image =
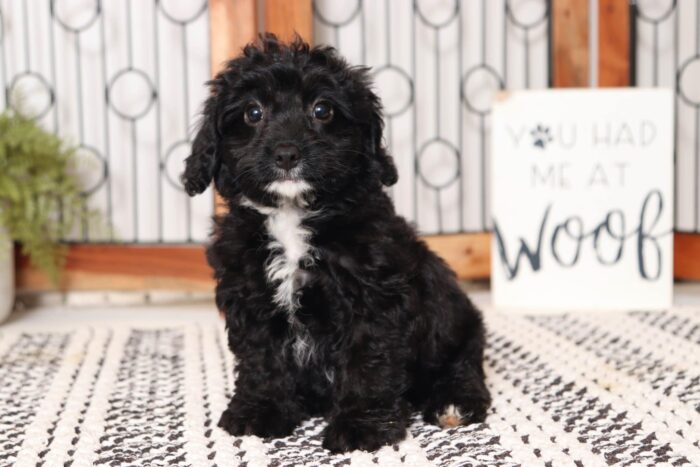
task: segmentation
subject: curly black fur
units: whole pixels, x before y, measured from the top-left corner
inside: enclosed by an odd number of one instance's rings
[[[250,45],[210,82],[211,95],[205,104],[202,123],[182,178],[189,195],[203,192],[213,179],[230,212],[218,218],[208,258],[217,279],[217,306],[225,313],[230,347],[237,359],[236,391],[218,425],[233,435],[253,434],[264,437],[284,437],[308,416],[323,415],[328,421],[323,445],[332,451],[371,450],[403,439],[412,409],[421,410],[426,421],[434,424],[447,411],[447,424],[481,422],[491,401],[482,370],[484,331],[480,314],[461,291],[451,270],[421,242],[403,217],[398,216],[382,187],[397,182],[395,165],[382,144],[383,124],[379,99],[372,91],[367,68],[351,67],[330,47],[311,48],[300,40],[284,45],[272,35],[263,35],[257,44]],[[275,158],[280,145],[299,149],[300,163],[293,171],[279,169]],[[315,119],[318,101],[333,109],[330,120]],[[245,115],[253,105],[262,110],[262,120],[252,124]]]

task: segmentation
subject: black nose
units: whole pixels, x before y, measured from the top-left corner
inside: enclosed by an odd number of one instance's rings
[[[280,144],[275,148],[274,153],[275,160],[277,167],[288,171],[297,166],[301,156],[299,150],[295,145],[289,144]]]

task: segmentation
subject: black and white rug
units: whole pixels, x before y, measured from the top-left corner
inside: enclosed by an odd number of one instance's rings
[[[520,317],[486,311],[489,334],[486,368],[494,402],[487,423],[445,431],[416,419],[405,442],[373,453],[359,452],[333,457],[321,447],[322,420],[309,420],[288,438],[268,442],[254,437],[232,438],[214,426],[233,389],[232,362],[220,324],[181,322],[167,325],[110,323],[49,329],[15,326],[0,329],[0,466],[76,466],[109,465],[182,466],[383,465],[442,466],[483,465],[700,465],[700,309],[681,308],[665,313],[602,314]]]

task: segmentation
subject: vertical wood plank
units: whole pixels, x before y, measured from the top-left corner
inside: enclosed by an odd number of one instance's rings
[[[242,47],[255,39],[257,31],[256,0],[209,0],[210,34],[211,60],[211,76],[216,75],[226,61],[239,54]]]
[[[257,17],[256,0],[209,0],[210,38],[210,65],[212,77],[216,75],[227,61],[238,55],[243,47],[254,40],[257,34]],[[215,197],[215,214],[226,212],[226,205],[217,193]]]
[[[313,38],[312,21],[312,5],[311,0],[265,0],[265,11],[264,15],[266,31],[277,34],[280,39],[287,41],[293,38],[295,33],[300,35],[306,42],[312,42]]]
[[[555,0],[551,2],[553,66],[553,86],[558,87],[584,87],[589,85],[589,7],[588,0]]]
[[[630,85],[630,68],[631,64],[630,45],[630,31],[631,25],[630,8],[627,2],[616,0],[598,0],[599,21],[598,36],[599,51],[598,56],[598,86],[603,87],[618,87]]]

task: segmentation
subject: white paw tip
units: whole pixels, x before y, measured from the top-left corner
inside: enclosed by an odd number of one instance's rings
[[[437,416],[439,425],[444,428],[453,428],[458,426],[462,424],[463,418],[462,414],[458,408],[451,404],[446,407],[442,413],[438,413]]]

